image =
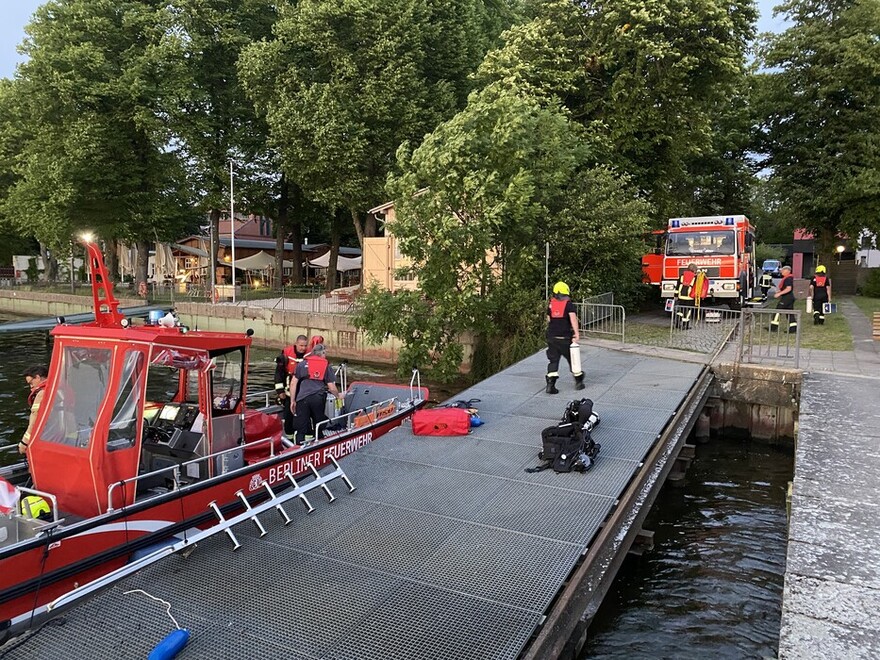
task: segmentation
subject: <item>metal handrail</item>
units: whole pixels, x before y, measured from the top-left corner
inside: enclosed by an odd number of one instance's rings
[[[415,394],[417,390],[420,391],[421,389],[420,373],[419,368],[413,367],[412,374],[409,386],[410,390],[410,402],[414,402],[416,398]]]
[[[332,423],[345,419],[345,430],[349,430],[352,423],[351,418],[360,415],[368,415],[375,411],[388,406],[395,402],[399,403],[397,397],[392,397],[376,403],[370,406],[345,413],[322,421],[317,424],[315,430],[315,438],[317,439],[321,437],[320,433],[323,425],[324,429]],[[340,431],[336,434],[344,432]]]
[[[136,484],[138,480],[159,475],[171,471],[174,475],[174,490],[178,490],[180,486],[179,478],[181,469],[189,465],[194,464],[221,456],[225,454],[251,447],[264,443],[269,443],[270,447],[274,449],[274,444],[272,436],[260,439],[207,455],[198,457],[185,462],[169,466],[133,477],[115,482],[108,487],[108,504],[107,513],[116,510],[112,505],[112,495],[116,488],[124,486],[130,483]]]
[[[41,497],[50,501],[52,505],[53,522],[58,522],[58,508],[56,496],[46,492],[31,488],[23,487],[19,487],[19,491],[23,494]]]

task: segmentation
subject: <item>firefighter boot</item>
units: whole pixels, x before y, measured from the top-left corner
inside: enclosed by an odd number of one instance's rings
[[[818,311],[814,311],[813,315],[814,325],[819,325],[820,323],[820,314]]]
[[[574,376],[575,384],[575,390],[581,390],[585,389],[584,378],[584,373],[579,374]]]
[[[558,378],[558,376],[551,376],[547,375],[549,376],[545,376],[546,383],[546,387],[545,392],[548,394],[558,394],[559,392],[555,385]]]

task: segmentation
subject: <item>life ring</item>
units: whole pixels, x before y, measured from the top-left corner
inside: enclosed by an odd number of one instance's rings
[[[147,295],[147,285],[145,281],[140,281],[138,285],[138,295],[141,297],[145,298]]]

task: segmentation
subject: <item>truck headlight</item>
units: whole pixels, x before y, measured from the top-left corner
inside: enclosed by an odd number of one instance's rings
[[[671,283],[663,283],[662,287],[664,291],[673,291],[675,288],[675,284]]]
[[[736,289],[736,283],[732,282],[726,282],[722,284],[722,289],[727,291],[731,291]]]

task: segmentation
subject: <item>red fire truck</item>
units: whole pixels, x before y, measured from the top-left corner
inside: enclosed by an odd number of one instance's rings
[[[678,280],[682,272],[692,263],[705,272],[710,282],[709,295],[717,302],[738,306],[753,295],[754,281],[756,271],[754,254],[755,238],[754,228],[746,216],[742,215],[675,218],[669,220],[663,245],[642,257],[642,266],[646,282],[659,286],[662,298],[674,298]]]

